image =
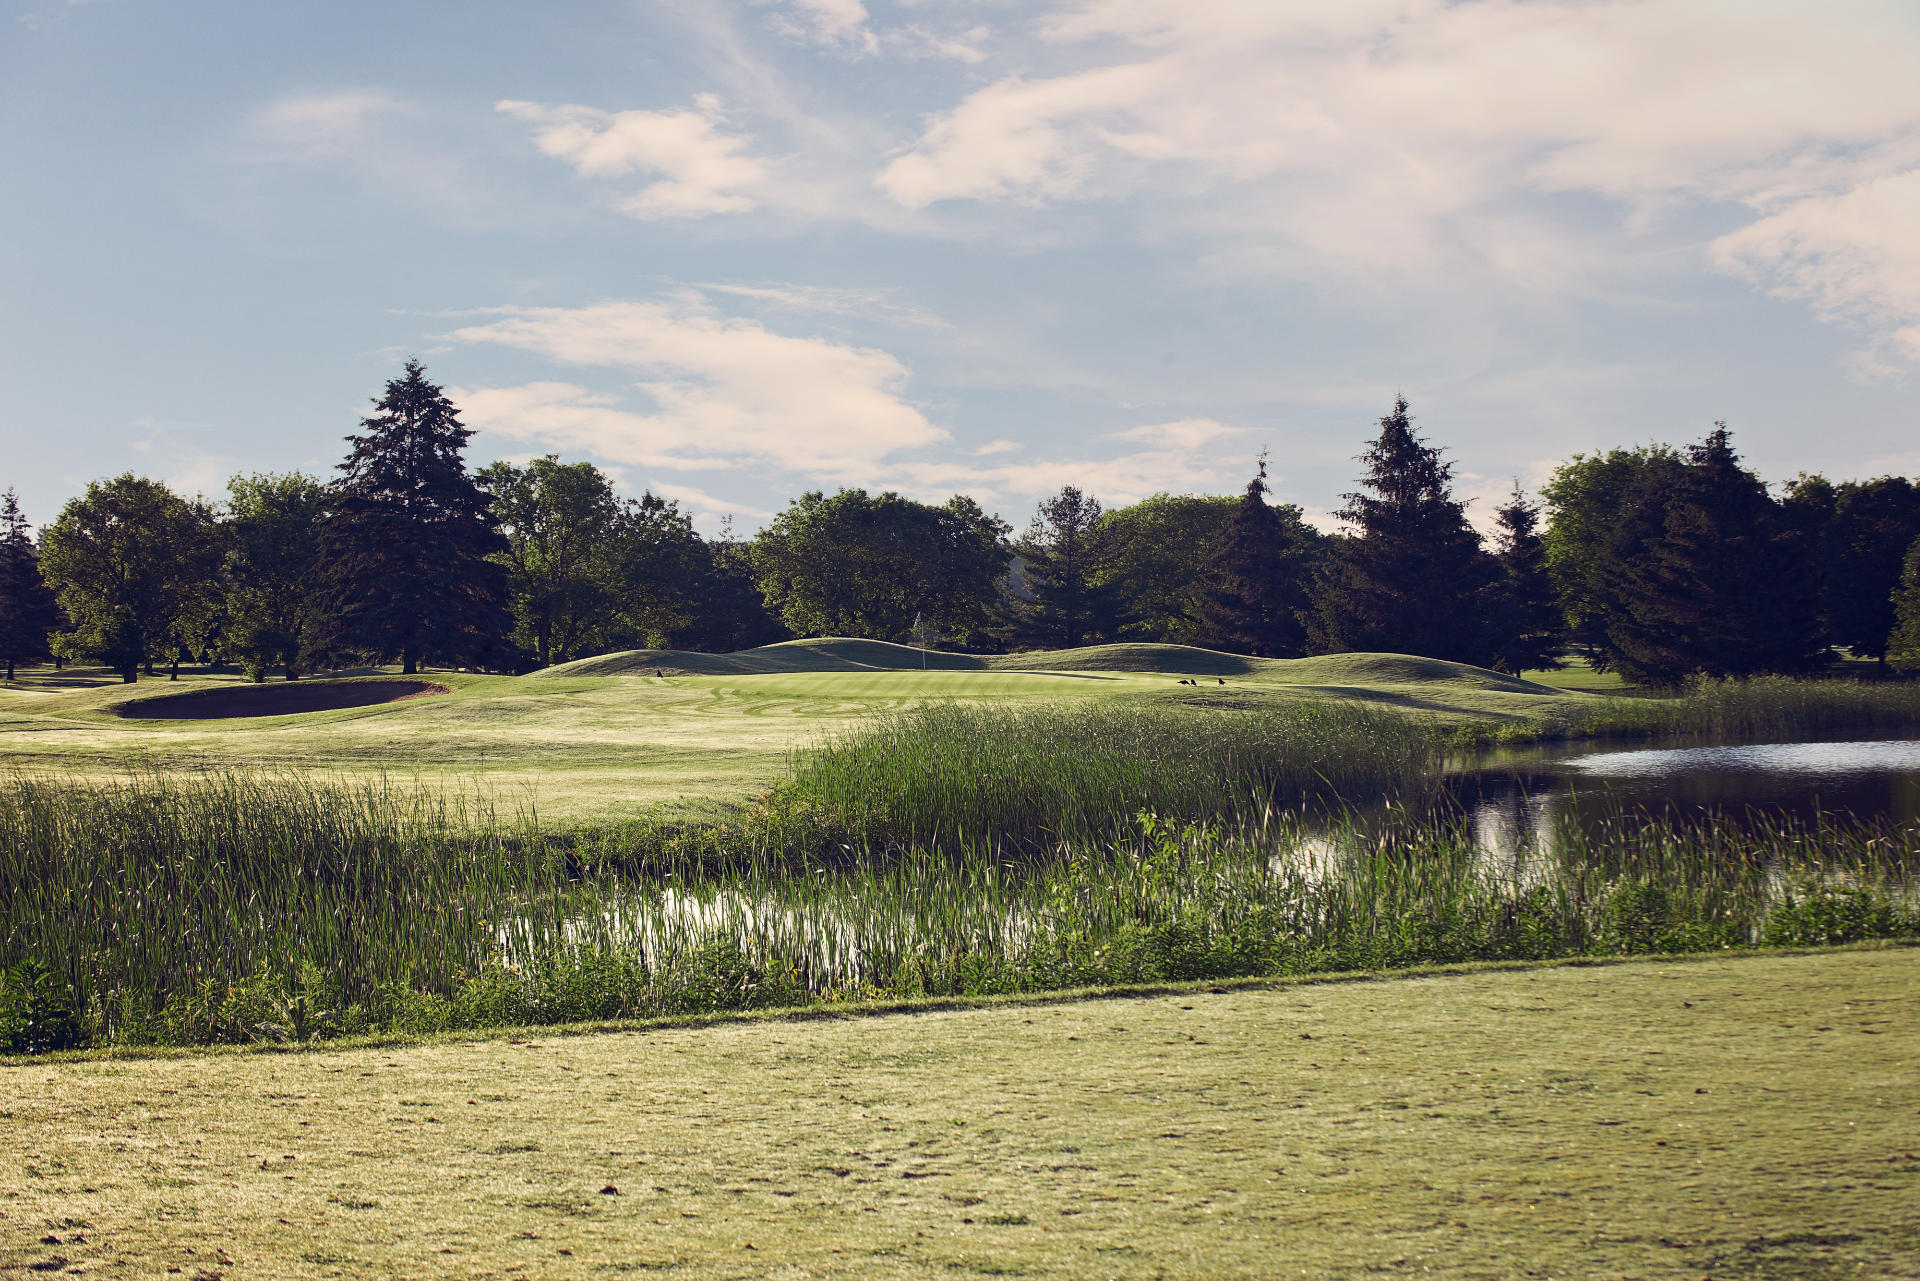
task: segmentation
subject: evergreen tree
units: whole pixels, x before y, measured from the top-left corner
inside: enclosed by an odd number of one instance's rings
[[[1899,671],[1920,671],[1920,537],[1916,537],[1906,550],[1899,584],[1892,596],[1895,624],[1884,644],[1886,661]]]
[[[0,649],[3,653],[8,683],[14,681],[18,662],[43,660],[51,655],[50,634],[62,625],[62,615],[41,574],[39,558],[28,523],[20,509],[15,492],[10,488],[0,499]]]
[[[1500,572],[1466,519],[1464,505],[1451,496],[1452,466],[1412,430],[1404,398],[1398,398],[1392,413],[1380,419],[1381,434],[1360,458],[1366,468],[1361,491],[1346,494],[1347,505],[1338,514],[1352,529],[1318,582],[1312,630],[1316,647],[1328,651],[1388,651],[1485,665],[1495,657],[1488,614]]]
[[[1903,477],[1883,477],[1862,482],[1847,482],[1833,488],[1832,514],[1824,529],[1817,561],[1824,566],[1822,612],[1831,642],[1848,647],[1856,657],[1884,659],[1887,639],[1894,627],[1893,593],[1900,583],[1904,551],[1920,534],[1920,487]]]
[[[279,666],[289,681],[298,677],[311,642],[321,624],[316,579],[329,498],[326,485],[310,476],[297,474],[236,476],[230,481],[227,511],[227,596],[223,638],[225,647],[252,680],[263,681],[269,668]]]
[[[1545,544],[1538,530],[1539,512],[1516,483],[1509,501],[1496,510],[1496,559],[1502,571],[1494,617],[1497,629],[1494,669],[1516,675],[1523,671],[1551,666],[1556,660],[1564,635],[1563,615],[1547,569]]]
[[[1302,584],[1303,548],[1277,510],[1268,503],[1267,458],[1261,455],[1258,468],[1210,552],[1202,579],[1206,587],[1200,601],[1201,624],[1197,642],[1208,647],[1265,657],[1293,657],[1305,652],[1306,630],[1300,616],[1306,605]]]
[[[324,534],[325,571],[331,588],[327,649],[378,662],[398,657],[409,675],[425,661],[465,665],[500,659],[510,620],[504,607],[505,573],[493,558],[507,549],[492,514],[490,497],[466,470],[462,455],[471,435],[440,388],[427,380],[418,360],[408,360],[402,377],[389,382],[360,434],[347,437],[352,447],[334,487],[334,514]]]
[[[1111,633],[1117,624],[1113,589],[1095,579],[1101,551],[1100,532],[1103,510],[1098,499],[1069,484],[1041,502],[1026,534],[1014,547],[1021,562],[1020,576],[1024,592],[1012,594],[1008,635],[1018,643],[1050,648],[1074,648]]]
[[[1688,447],[1686,460],[1664,502],[1644,497],[1638,506],[1645,512],[1661,511],[1658,531],[1638,540],[1635,550],[1615,549],[1611,561],[1620,583],[1621,613],[1609,622],[1606,635],[1618,669],[1630,679],[1651,684],[1675,684],[1690,675],[1734,676],[1806,670],[1822,652],[1816,591],[1804,542],[1756,476],[1741,467],[1723,423],[1698,444]]]
[[[217,588],[219,545],[211,511],[204,503],[185,501],[159,482],[126,474],[111,481],[91,483],[83,496],[71,501],[42,535],[40,567],[72,625],[54,638],[55,651],[67,657],[97,659],[117,669],[128,684],[136,680],[143,663],[150,676],[155,656],[177,648],[190,623],[204,613]]]

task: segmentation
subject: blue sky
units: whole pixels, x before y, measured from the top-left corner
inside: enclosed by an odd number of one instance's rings
[[[932,500],[962,490],[1021,525],[1040,494],[1073,482],[1116,504],[1156,491],[1233,492],[1268,448],[1279,495],[1326,523],[1373,423],[1401,391],[1483,514],[1516,477],[1533,487],[1574,451],[1701,436],[1719,418],[1766,477],[1920,472],[1912,397],[1920,320],[1920,5],[1594,0],[660,0],[571,4],[0,0],[0,439],[28,515],[44,521],[90,480],[132,469],[217,498],[234,472],[330,469],[367,402],[413,353],[454,393],[476,435],[473,461],[557,451],[681,500],[709,533],[729,514],[744,532],[806,488],[889,487]]]

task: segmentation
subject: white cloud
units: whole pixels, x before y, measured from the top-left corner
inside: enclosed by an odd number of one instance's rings
[[[697,287],[709,293],[728,295],[782,310],[858,317],[933,328],[945,328],[947,322],[925,309],[899,300],[892,291],[868,288],[817,286],[783,283],[765,284],[703,283]]]
[[[1785,209],[1715,241],[1712,249],[1718,264],[1768,286],[1779,296],[1807,300],[1825,318],[1883,328],[1891,356],[1908,361],[1920,361],[1920,169],[1868,180],[1838,193],[1813,195],[1792,202]]]
[[[543,153],[569,163],[582,178],[615,178],[637,173],[656,175],[655,180],[619,203],[620,210],[640,219],[692,218],[752,210],[756,204],[755,193],[768,177],[765,163],[745,153],[748,138],[725,131],[721,103],[713,95],[698,95],[693,110],[607,112],[579,105],[549,105],[509,100],[497,102],[496,110],[535,125],[535,143]]]
[[[773,18],[775,28],[790,36],[831,48],[867,54],[879,52],[879,40],[869,25],[870,16],[861,0],[773,0],[778,7]]]
[[[638,371],[645,377],[634,386],[652,405],[630,409],[622,398],[565,382],[546,381],[499,389],[464,389],[459,398],[467,418],[477,428],[551,447],[580,450],[610,461],[684,470],[766,464],[828,479],[871,475],[882,459],[896,452],[943,442],[948,436],[903,397],[908,370],[888,352],[772,332],[757,321],[725,318],[695,295],[654,302],[610,302],[579,308],[505,308],[485,323],[460,328],[449,336],[456,342],[503,344],[562,364]]]
[[[279,150],[286,159],[315,160],[349,158],[364,154],[392,119],[411,112],[408,104],[390,93],[371,89],[351,89],[334,91],[293,94],[274,100],[255,112],[251,121],[256,138]]]
[[[1628,274],[1671,279],[1673,243],[1649,236],[1672,210],[1751,207],[1762,220],[1751,235],[1723,240],[1712,257],[1834,314],[1896,321],[1898,346],[1913,345],[1903,266],[1914,242],[1903,179],[1920,157],[1919,8],[1893,0],[1735,5],[1724,0],[1288,0],[1080,0],[1041,20],[1041,64],[1071,69],[1003,76],[928,119],[918,141],[878,172],[877,189],[912,210],[961,200],[1020,207],[1103,200],[1131,207],[1150,229],[1180,228],[1215,242],[1214,267],[1230,274],[1254,269],[1335,286],[1424,284],[1453,297],[1494,284],[1544,297],[1617,291]],[[1702,237],[1683,240],[1685,253],[1703,255]],[[1868,282],[1877,262],[1898,278]]]
[[[1132,503],[1158,492],[1208,492],[1242,483],[1252,470],[1252,454],[1220,447],[1222,443],[1248,433],[1207,418],[1135,427],[1112,433],[1116,439],[1142,444],[1146,447],[1106,458],[1055,458],[987,465],[963,460],[913,461],[890,464],[884,471],[885,484],[929,501],[960,490],[986,503],[1033,500],[1071,483],[1113,505]],[[991,445],[975,451],[976,456],[1003,453]]]

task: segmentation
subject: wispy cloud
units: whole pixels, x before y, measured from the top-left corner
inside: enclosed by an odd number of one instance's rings
[[[747,153],[749,138],[726,130],[722,102],[711,94],[697,95],[692,110],[608,112],[575,104],[550,105],[510,100],[498,101],[495,110],[535,125],[535,143],[543,153],[569,163],[582,178],[619,178],[638,173],[654,178],[646,186],[618,201],[619,208],[633,217],[652,220],[747,212],[756,206],[755,194],[767,177],[766,164]]]
[[[605,303],[578,308],[507,308],[449,335],[454,342],[504,345],[566,365],[630,370],[644,375],[632,388],[645,404],[564,382],[546,381],[508,388],[463,389],[460,402],[474,426],[512,438],[579,450],[613,461],[684,470],[761,464],[828,479],[871,474],[878,461],[899,451],[935,444],[948,437],[903,396],[909,371],[889,352],[774,332],[756,320],[727,318],[693,295],[658,301]]]

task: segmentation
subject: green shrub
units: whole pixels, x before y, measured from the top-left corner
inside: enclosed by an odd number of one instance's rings
[[[72,1049],[84,1045],[88,1039],[69,987],[40,960],[29,958],[0,973],[0,1048],[9,1053],[29,1054]]]

